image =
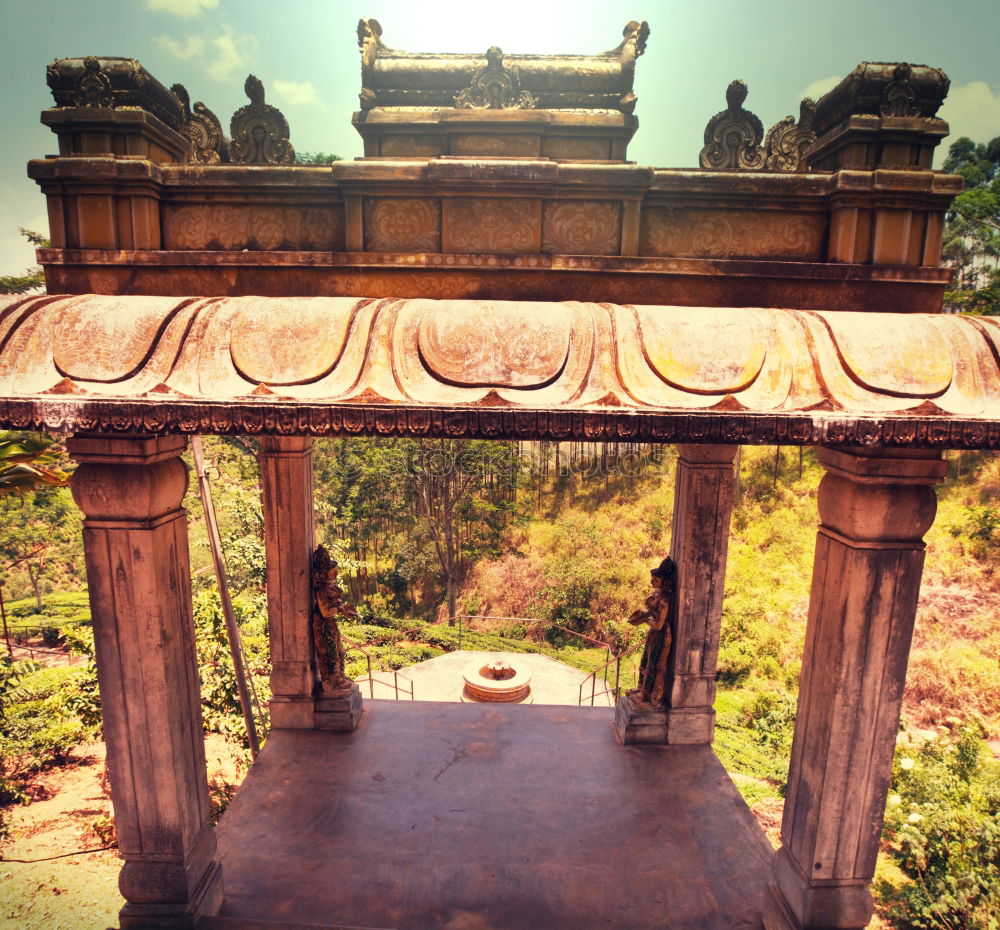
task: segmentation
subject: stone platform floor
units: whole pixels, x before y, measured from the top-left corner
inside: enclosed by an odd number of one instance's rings
[[[406,667],[398,672],[398,693],[392,672],[373,672],[372,680],[365,679],[360,685],[363,698],[396,700],[410,700],[410,690],[414,701],[462,701],[463,672],[468,666],[500,659],[518,668],[526,668],[531,674],[531,703],[580,706],[581,697],[587,706],[613,706],[615,700],[601,677],[594,681],[586,672],[549,657],[535,653],[516,653],[493,651],[456,650]]]
[[[772,850],[710,747],[624,747],[615,740],[611,708],[369,701],[357,732],[274,731],[217,829],[226,899],[219,917],[199,921],[199,930],[270,930],[274,928],[393,928],[397,930],[653,930],[724,930],[760,928],[760,905]]]

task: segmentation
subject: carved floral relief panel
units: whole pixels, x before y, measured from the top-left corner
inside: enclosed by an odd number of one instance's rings
[[[439,200],[426,198],[364,198],[364,241],[366,251],[379,252],[441,252],[441,206]]]
[[[562,200],[545,202],[543,214],[542,252],[553,254],[586,255],[616,255],[620,253],[621,217],[621,203],[613,201]]]
[[[283,207],[249,204],[228,203],[172,206],[164,205],[163,248],[169,250],[248,250],[338,251],[343,249],[344,236],[342,210],[330,207]]]
[[[640,232],[640,254],[655,256],[711,258],[771,258],[819,261],[823,259],[823,246],[827,223],[825,215],[809,213],[753,213],[728,209],[676,208],[655,206],[642,209]]]
[[[541,200],[524,198],[459,198],[445,198],[443,221],[443,252],[495,253],[520,253],[539,252],[541,247]]]

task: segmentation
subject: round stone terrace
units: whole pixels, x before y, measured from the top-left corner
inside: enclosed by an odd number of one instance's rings
[[[415,701],[461,702],[464,683],[463,675],[471,663],[481,659],[483,665],[499,659],[516,668],[528,671],[531,677],[531,699],[534,704],[575,705],[580,703],[582,685],[583,704],[591,706],[591,692],[595,693],[593,706],[612,706],[614,702],[612,693],[600,694],[607,686],[599,676],[594,687],[587,673],[546,656],[533,653],[519,653],[458,650],[398,670],[398,700],[410,700],[410,690]],[[393,672],[373,672],[373,683],[364,680],[360,685],[363,699],[397,699]]]

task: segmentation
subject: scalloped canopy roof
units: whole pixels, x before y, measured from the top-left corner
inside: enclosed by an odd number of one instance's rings
[[[847,443],[1000,447],[1000,321],[946,316],[567,303],[294,297],[174,298],[83,295],[0,300],[0,421],[8,426],[74,430],[177,430],[189,432],[436,433],[443,435],[534,435],[570,438],[756,442]],[[529,429],[521,412],[535,416]]]

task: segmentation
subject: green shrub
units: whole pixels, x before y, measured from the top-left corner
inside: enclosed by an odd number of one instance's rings
[[[883,835],[890,855],[909,880],[898,887],[883,886],[878,889],[885,903],[884,916],[901,930],[949,930],[996,930],[1000,913],[1000,762],[986,761],[981,726],[974,721],[957,727],[954,731],[921,744],[897,749]]]

